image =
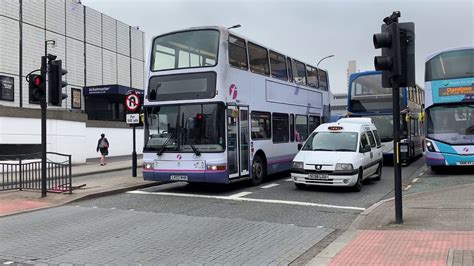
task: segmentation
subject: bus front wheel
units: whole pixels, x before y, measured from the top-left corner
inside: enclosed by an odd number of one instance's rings
[[[254,186],[261,184],[266,175],[266,167],[261,157],[257,155],[254,159],[253,161],[252,168],[252,172],[251,185]]]

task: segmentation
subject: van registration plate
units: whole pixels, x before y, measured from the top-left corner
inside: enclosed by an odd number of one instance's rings
[[[321,180],[326,180],[328,179],[328,175],[326,174],[321,174],[315,173],[317,174],[309,174],[308,178],[310,179]]]
[[[188,180],[188,176],[184,175],[170,175],[170,180],[177,181],[186,181]]]

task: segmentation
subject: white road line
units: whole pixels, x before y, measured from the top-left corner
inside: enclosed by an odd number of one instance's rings
[[[405,191],[410,189],[412,186],[413,185],[409,185],[404,189]]]
[[[277,200],[264,199],[246,198],[239,197],[219,196],[202,195],[194,194],[175,193],[169,192],[149,192],[137,190],[135,191],[130,191],[125,193],[133,194],[154,195],[171,196],[197,198],[219,199],[226,200],[241,201],[254,202],[269,203],[302,206],[317,207],[338,209],[355,210],[359,211],[363,211],[366,209],[361,207],[344,206],[324,204],[313,203],[307,202],[291,201]]]
[[[281,184],[273,183],[271,184],[269,184],[261,187],[259,188],[265,189],[275,187],[280,185]]]
[[[289,178],[284,181],[291,182],[292,180],[292,178]]]
[[[4,265],[9,265],[15,263],[12,261],[7,261],[2,264]]]
[[[245,191],[243,192],[238,193],[228,196],[230,198],[238,198],[243,197],[247,195],[252,194],[252,192]]]
[[[412,183],[416,183],[419,179],[420,178],[414,178],[412,181]]]
[[[419,177],[423,176],[424,172],[420,172],[422,173],[419,173],[418,177],[419,175]]]

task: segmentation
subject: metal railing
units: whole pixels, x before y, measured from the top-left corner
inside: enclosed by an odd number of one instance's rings
[[[0,191],[17,189],[21,190],[26,189],[36,189],[41,190],[41,153],[35,153],[33,154],[12,155],[4,156],[0,156],[0,177],[1,175]],[[46,171],[46,189],[51,192],[67,192],[72,193],[72,174],[71,155],[52,152],[47,152]]]

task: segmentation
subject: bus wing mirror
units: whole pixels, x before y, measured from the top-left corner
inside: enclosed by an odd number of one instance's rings
[[[297,147],[299,151],[300,150],[301,150],[303,146],[301,143],[298,143]]]

